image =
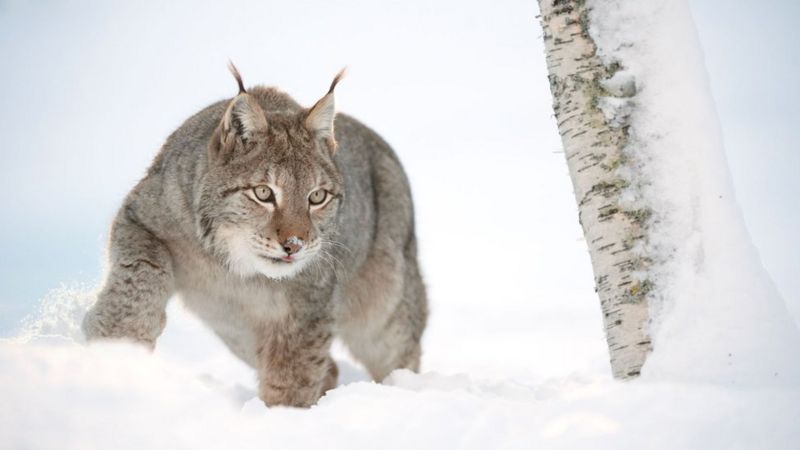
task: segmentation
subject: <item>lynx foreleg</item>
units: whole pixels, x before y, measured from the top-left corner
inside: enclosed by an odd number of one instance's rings
[[[264,332],[262,344],[258,349],[259,396],[268,406],[283,405],[301,407],[308,407],[314,404],[326,391],[335,387],[338,373],[335,363],[329,354],[332,337],[332,321],[326,317],[303,317],[275,325]]]
[[[165,306],[174,289],[171,257],[163,243],[148,231],[129,218],[123,211],[112,226],[110,248],[110,268],[108,276],[95,304],[86,314],[82,326],[85,335],[89,340],[103,338],[127,338],[154,347],[157,338],[163,330],[166,322]]]

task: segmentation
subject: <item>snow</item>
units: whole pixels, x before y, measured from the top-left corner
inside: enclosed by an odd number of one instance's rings
[[[338,347],[335,353],[342,372],[340,384],[311,409],[267,408],[255,395],[253,373],[231,355],[176,301],[169,306],[169,325],[154,355],[138,345],[123,343],[98,343],[87,346],[79,345],[80,335],[71,334],[60,340],[33,336],[0,343],[0,393],[6,406],[0,410],[0,433],[7,448],[188,448],[337,448],[360,449],[453,448],[474,449],[497,448],[791,448],[800,436],[798,427],[800,391],[799,387],[728,387],[712,383],[618,382],[598,371],[542,379],[502,376],[485,378],[464,373],[446,374],[429,370],[421,374],[396,370],[382,385],[367,380],[366,374]],[[451,335],[449,341],[428,341],[434,351],[452,350],[459,337]],[[84,296],[84,291],[62,289],[50,302]],[[482,338],[503,354],[503,337],[485,333]],[[484,315],[478,310],[458,318],[473,326],[481,323]],[[73,330],[70,315],[65,315],[61,331]],[[55,333],[58,321],[49,316],[50,331]],[[485,356],[476,348],[476,362]]]
[[[173,298],[168,309],[168,325],[153,354],[128,342],[83,345],[78,326],[96,286],[66,286],[52,291],[15,338],[0,341],[0,443],[7,448],[401,448],[796,448],[800,433],[800,377],[793,375],[798,346],[795,329],[750,244],[730,187],[718,127],[691,19],[683,1],[647,1],[614,2],[592,31],[609,58],[623,58],[626,68],[607,86],[629,94],[636,83],[634,135],[648,145],[632,149],[654,182],[629,195],[632,202],[648,202],[660,215],[662,241],[652,243],[665,253],[661,276],[675,283],[656,308],[655,348],[639,380],[623,382],[611,380],[600,315],[562,153],[558,155],[554,123],[526,108],[547,85],[542,71],[537,85],[528,72],[504,78],[508,86],[538,85],[517,93],[519,103],[492,103],[495,94],[475,89],[466,101],[460,96],[478,80],[458,82],[481,49],[470,44],[465,55],[451,55],[452,81],[437,86],[446,104],[504,113],[494,136],[454,137],[452,130],[476,130],[497,116],[423,116],[417,123],[404,121],[403,99],[391,89],[359,93],[358,64],[341,88],[341,101],[389,136],[405,162],[416,198],[422,262],[432,302],[430,325],[424,337],[423,373],[395,372],[382,384],[374,384],[338,343],[333,350],[340,369],[339,385],[311,409],[267,408],[256,398],[254,372],[233,355]],[[433,80],[429,74],[410,69],[399,74],[381,73],[385,79]],[[467,17],[471,32],[492,43],[480,24],[494,11],[486,11],[477,18]],[[200,82],[181,87],[193,101],[208,87]],[[390,105],[371,114],[353,98],[372,106],[378,99]],[[142,166],[133,151],[120,155],[126,166]],[[152,124],[144,124],[139,139],[157,139]],[[531,14],[514,26],[535,27]],[[110,172],[98,183],[111,186],[115,174]],[[185,113],[176,109],[164,113],[177,120]],[[492,46],[498,66],[506,62]],[[420,17],[422,30],[433,26]],[[619,45],[635,39],[637,46]],[[161,128],[169,121],[156,117]]]

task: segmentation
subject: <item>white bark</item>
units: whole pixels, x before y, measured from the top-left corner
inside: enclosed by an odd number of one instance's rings
[[[648,294],[653,287],[652,278],[647,275],[652,262],[641,244],[647,240],[648,224],[651,214],[650,209],[636,208],[622,197],[636,191],[622,175],[631,160],[624,150],[628,140],[628,122],[632,109],[629,97],[635,94],[634,80],[619,80],[614,75],[621,68],[617,65],[605,66],[596,53],[596,47],[588,32],[589,16],[583,0],[539,0],[553,105],[579,210],[579,217],[591,257],[597,292],[600,299],[613,374],[617,379],[638,376],[651,347],[651,340],[647,334],[648,312]]]

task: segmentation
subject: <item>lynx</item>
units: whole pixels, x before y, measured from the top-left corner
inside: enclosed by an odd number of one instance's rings
[[[327,94],[307,109],[276,88],[257,86],[246,90],[236,67],[229,65],[240,92],[233,98],[212,104],[188,119],[169,137],[142,180],[129,192],[112,225],[109,245],[110,269],[97,301],[82,322],[86,339],[123,338],[153,346],[166,325],[166,302],[175,294],[222,339],[231,352],[257,370],[260,398],[268,405],[312,406],[328,390],[337,385],[338,369],[330,354],[331,339],[338,336],[377,382],[399,367],[418,371],[421,353],[420,340],[427,320],[427,299],[418,264],[412,202],[408,180],[395,153],[381,137],[355,119],[335,112],[334,89],[344,73],[336,75]]]

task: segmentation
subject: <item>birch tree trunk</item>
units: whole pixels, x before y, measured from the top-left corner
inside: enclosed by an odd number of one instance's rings
[[[641,244],[647,239],[650,210],[627,207],[621,196],[629,193],[629,183],[621,176],[630,160],[624,150],[628,140],[628,117],[624,106],[635,93],[635,82],[611,83],[611,79],[621,67],[616,63],[605,66],[597,54],[596,46],[589,34],[589,16],[584,0],[539,0],[553,106],[579,210],[579,218],[589,250],[594,273],[596,289],[600,299],[613,374],[617,378],[637,377],[651,348],[651,340],[647,334],[648,312],[648,294],[654,286],[647,273],[651,262]],[[604,104],[615,104],[616,115],[604,114]]]

